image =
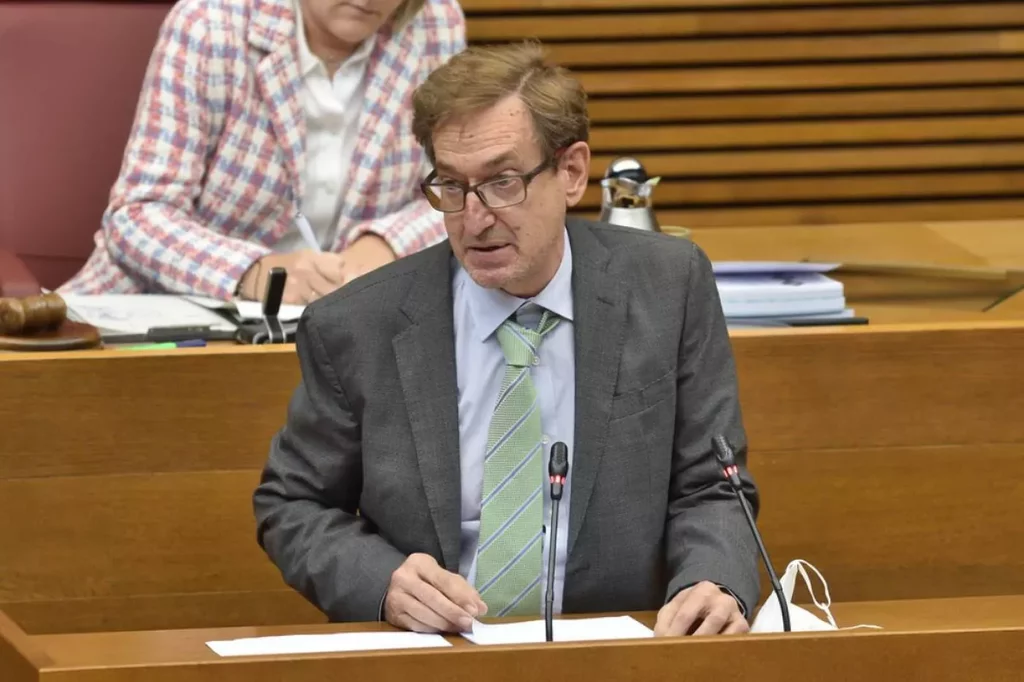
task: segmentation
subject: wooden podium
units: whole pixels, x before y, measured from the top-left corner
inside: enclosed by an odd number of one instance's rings
[[[316,682],[334,681],[397,682],[432,680],[451,682],[520,682],[539,679],[567,682],[756,680],[760,682],[953,681],[1019,682],[1024,668],[1024,595],[1016,596],[834,604],[833,612],[840,625],[875,624],[885,629],[829,632],[497,646],[477,646],[457,637],[449,638],[453,646],[444,648],[260,657],[218,657],[205,642],[246,637],[389,629],[384,624],[316,625],[42,635],[29,636],[0,611],[0,678],[5,682]],[[650,626],[654,613],[631,614]]]

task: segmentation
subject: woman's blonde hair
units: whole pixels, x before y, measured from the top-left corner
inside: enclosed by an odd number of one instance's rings
[[[400,28],[410,21],[422,8],[427,0],[403,0],[403,2],[397,7],[392,16],[392,23],[396,28]]]
[[[566,69],[547,63],[542,46],[534,40],[521,43],[471,47],[455,56],[432,73],[413,95],[413,133],[430,160],[434,162],[433,133],[441,124],[489,108],[510,95],[518,95],[530,111],[538,141],[546,158],[551,158],[556,151],[579,141],[587,141],[589,137],[589,123],[586,94],[582,86]]]

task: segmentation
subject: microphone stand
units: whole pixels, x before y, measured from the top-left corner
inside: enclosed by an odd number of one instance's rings
[[[791,632],[790,614],[779,579],[774,569],[750,508],[743,493],[733,450],[724,437],[719,435],[712,439],[713,448],[717,459],[722,466],[723,474],[730,485],[740,504],[757,545],[761,558],[766,569],[779,605],[785,632]]]
[[[550,492],[552,502],[550,527],[551,533],[549,545],[545,603],[545,630],[547,642],[553,642],[553,620],[554,580],[556,564],[559,509],[564,485],[568,471],[568,453],[567,446],[562,442],[557,442],[552,445],[549,463],[549,478],[551,487]]]
[[[554,578],[556,559],[556,552],[555,541],[557,537],[557,532],[553,531],[551,537],[552,541],[550,547],[548,562],[547,585],[546,590],[545,619],[546,639],[547,643],[553,641],[553,604]],[[558,498],[552,497],[551,528],[557,528],[559,514],[560,498],[560,494]]]

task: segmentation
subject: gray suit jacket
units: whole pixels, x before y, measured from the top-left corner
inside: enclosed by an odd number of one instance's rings
[[[738,401],[734,361],[710,263],[700,248],[680,238],[570,219],[567,226],[572,248],[576,374],[576,431],[563,611],[569,613],[658,609],[681,588],[705,579],[729,588],[751,615],[759,594],[756,548],[738,503],[721,474],[711,449],[711,437],[722,433],[736,447],[747,496],[756,514],[758,495],[745,467],[746,444]],[[286,426],[275,436],[254,503],[260,544],[291,585],[334,620],[376,620],[391,574],[413,552],[429,553],[447,570],[458,572],[460,551],[460,462],[451,283],[452,253],[447,241],[367,275],[306,308],[296,341],[303,379],[290,404]]]

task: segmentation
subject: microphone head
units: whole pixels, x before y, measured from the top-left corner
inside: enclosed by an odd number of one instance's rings
[[[724,436],[717,435],[712,438],[712,444],[715,455],[718,460],[723,467],[733,466],[735,459],[734,451]]]
[[[558,441],[554,443],[551,448],[549,463],[549,476],[555,476],[566,477],[568,470],[568,449],[566,443]]]
[[[287,279],[287,270],[282,267],[275,267],[270,270],[266,283],[266,287],[262,303],[262,311],[264,317],[276,317],[280,310]]]

